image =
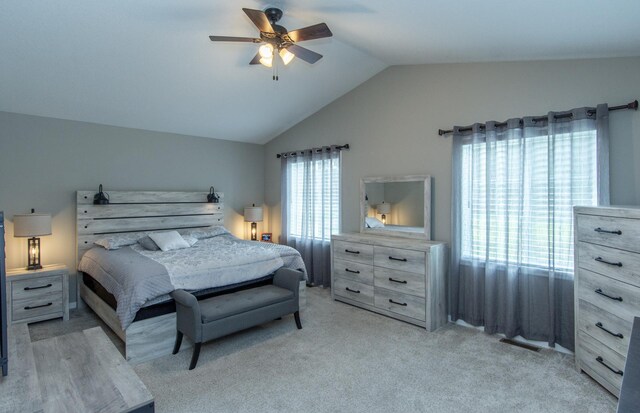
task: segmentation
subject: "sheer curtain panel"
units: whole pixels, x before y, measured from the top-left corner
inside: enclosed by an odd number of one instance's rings
[[[281,242],[297,249],[301,254],[306,266],[310,285],[329,287],[331,278],[330,247],[331,235],[339,232],[340,226],[340,165],[341,161],[340,150],[334,147],[326,147],[305,151],[297,152],[295,156],[281,156],[282,226],[282,235]]]
[[[573,254],[573,205],[607,205],[609,201],[608,174],[608,107],[600,104],[597,108],[582,108],[563,113],[549,113],[546,120],[530,117],[508,120],[505,125],[494,122],[473,125],[472,130],[465,133],[454,127],[453,148],[452,238],[450,285],[450,314],[453,320],[461,319],[475,326],[484,326],[487,333],[503,333],[508,337],[521,336],[528,339],[548,342],[552,346],[556,343],[570,349],[574,349]]]

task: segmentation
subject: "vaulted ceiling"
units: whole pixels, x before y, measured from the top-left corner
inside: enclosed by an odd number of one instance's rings
[[[280,1],[164,0],[31,0],[1,0],[0,5],[0,110],[112,125],[263,144],[390,65],[458,62],[640,56],[640,36],[636,35],[640,11],[640,0],[546,0],[530,1],[482,0],[433,1],[421,0],[284,0]],[[279,72],[280,81],[272,82],[269,68],[247,65],[258,49],[254,44],[211,43],[208,34],[254,37],[258,32],[240,8],[263,9],[272,5],[285,10],[280,24],[290,30],[326,21],[335,36],[331,38],[306,42],[302,45],[325,56],[313,66],[297,59]]]

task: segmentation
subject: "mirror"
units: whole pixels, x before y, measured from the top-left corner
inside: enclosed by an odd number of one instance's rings
[[[361,192],[360,196],[361,206],[360,232],[377,233],[384,235],[425,239],[431,240],[431,177],[427,175],[408,175],[410,176],[386,177],[368,177],[361,180]]]

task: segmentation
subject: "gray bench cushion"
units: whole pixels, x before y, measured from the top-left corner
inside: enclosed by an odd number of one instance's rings
[[[206,300],[200,301],[200,307],[202,323],[207,323],[234,315],[274,304],[294,298],[294,293],[289,290],[272,285],[268,285],[238,292],[219,296]]]

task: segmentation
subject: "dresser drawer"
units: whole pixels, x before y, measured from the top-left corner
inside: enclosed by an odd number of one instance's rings
[[[577,322],[577,328],[614,350],[619,354],[626,357],[629,344],[632,326],[632,322],[628,320],[624,320],[583,300],[579,300],[578,306],[579,316]]]
[[[632,321],[634,317],[640,316],[640,288],[600,275],[584,269],[579,269],[577,299],[585,301],[624,320]]]
[[[63,287],[63,275],[53,275],[51,276],[22,280],[16,280],[11,282],[11,297],[12,301],[16,301],[24,299],[37,299],[40,297],[46,297],[53,294],[61,294]]]
[[[375,306],[379,308],[419,320],[425,320],[426,316],[425,299],[423,298],[391,291],[383,288],[375,287]]]
[[[337,277],[333,281],[333,291],[335,295],[351,299],[365,304],[372,305],[374,304],[374,286],[369,285]]]
[[[578,241],[583,241],[640,253],[640,220],[636,219],[611,217],[600,216],[579,214],[577,217],[577,237]]]
[[[404,249],[375,246],[374,249],[374,265],[377,266],[396,270],[405,271],[421,274],[426,274],[426,253],[422,251],[417,251]]]
[[[333,253],[334,259],[341,259],[371,265],[373,265],[373,246],[371,245],[352,242],[334,240],[333,243]]]
[[[625,362],[626,358],[605,346],[584,332],[580,331],[578,335],[579,340],[578,345],[578,355],[579,361],[604,379],[618,391],[621,386]]]
[[[425,297],[425,275],[409,272],[395,270],[379,267],[374,267],[374,284],[376,287],[380,287],[397,292],[409,294],[421,297]]]
[[[373,285],[374,281],[374,270],[372,265],[365,264],[339,259],[334,259],[334,263],[333,270],[334,276],[370,285]]]
[[[578,254],[579,266],[594,272],[605,275],[636,286],[640,286],[640,254],[583,242],[579,242],[578,247]]]
[[[57,294],[51,294],[47,296],[23,299],[12,301],[12,321],[18,321],[51,314],[60,314],[62,317],[63,310],[62,293]]]

